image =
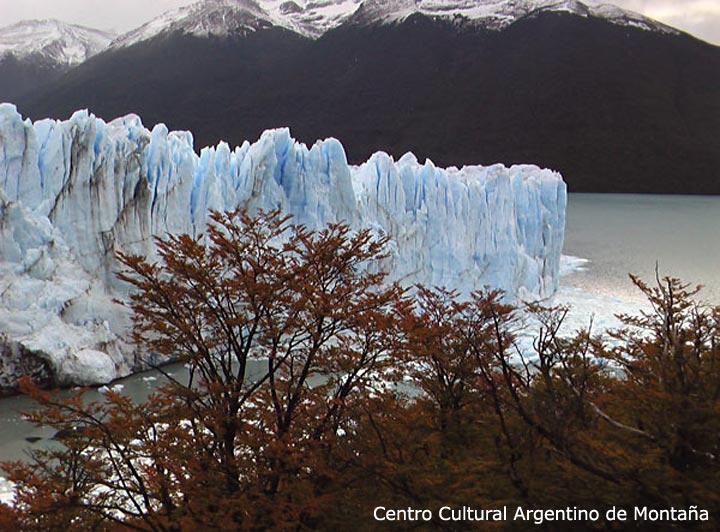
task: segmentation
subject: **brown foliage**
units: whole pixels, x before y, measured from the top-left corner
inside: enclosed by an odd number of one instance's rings
[[[2,464],[18,487],[15,506],[0,508],[0,529],[44,530],[359,529],[374,530],[373,508],[523,507],[696,506],[718,512],[720,369],[718,358],[719,310],[694,303],[695,292],[673,278],[652,287],[634,279],[651,303],[652,313],[625,319],[626,327],[603,338],[584,331],[568,336],[561,333],[566,309],[531,305],[524,314],[502,301],[500,292],[480,291],[463,300],[453,291],[416,287],[412,296],[366,266],[382,257],[385,242],[337,223],[317,232],[290,225],[277,211],[253,217],[240,211],[214,215],[206,237],[172,236],[158,241],[159,263],[135,256],[120,256],[126,268],[120,277],[131,285],[136,340],[145,350],[184,361],[189,367],[189,383],[170,380],[144,404],[109,391],[102,403],[84,404],[80,390],[64,398],[22,385],[44,407],[29,416],[62,432],[63,440],[33,454],[29,462]],[[538,324],[531,357],[519,346],[528,314]],[[466,528],[474,523],[446,523],[436,519],[427,527]],[[690,523],[711,531],[713,523]],[[593,527],[613,529],[614,524],[601,522]]]

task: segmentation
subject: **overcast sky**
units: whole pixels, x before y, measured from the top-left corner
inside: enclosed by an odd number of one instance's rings
[[[167,10],[191,3],[195,0],[4,0],[0,0],[0,26],[8,25],[23,19],[56,18],[69,22],[106,30],[111,29],[121,33],[136,27]],[[715,44],[720,44],[720,0],[617,0],[608,2],[591,0],[586,0],[590,3],[611,3],[641,13],[704,39]]]

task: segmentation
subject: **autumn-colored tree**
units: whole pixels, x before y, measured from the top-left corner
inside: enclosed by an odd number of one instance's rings
[[[523,312],[504,301],[500,291],[479,290],[466,298],[442,288],[415,287],[411,293],[385,281],[372,262],[384,257],[385,240],[337,223],[317,232],[293,225],[277,211],[253,216],[239,211],[214,214],[205,237],[173,236],[157,240],[158,262],[123,254],[121,278],[129,285],[138,348],[186,363],[189,382],[169,378],[147,402],[137,404],[117,392],[107,392],[102,402],[85,404],[80,390],[65,396],[41,391],[25,380],[21,387],[44,407],[28,414],[33,421],[57,428],[60,439],[23,462],[2,464],[17,488],[13,507],[0,505],[0,530],[193,530],[376,529],[373,507],[438,509],[442,506],[481,508],[522,505],[527,508],[637,506],[660,508],[696,505],[713,513],[720,511],[720,362],[719,358],[720,309],[695,303],[696,291],[674,279],[659,280],[653,287],[633,278],[650,302],[650,312],[624,317],[625,327],[609,334],[563,333],[566,308],[530,304]],[[449,523],[436,519],[427,528],[464,529],[489,523]],[[713,521],[683,523],[702,530],[717,529]],[[552,530],[577,530],[577,523],[554,523]],[[595,529],[617,529],[617,523],[592,523]],[[524,525],[511,522],[494,525],[514,530]]]
[[[500,291],[478,291],[468,299],[461,299],[457,293],[440,288],[431,289],[417,286],[412,311],[405,316],[401,363],[411,388],[404,395],[396,392],[376,399],[377,407],[364,415],[352,448],[363,449],[364,469],[375,474],[374,485],[384,487],[362,497],[384,505],[398,499],[417,507],[437,510],[443,506],[497,507],[516,498],[523,488],[516,469],[518,457],[514,430],[508,423],[503,387],[498,357],[509,357],[513,340],[512,330],[517,324],[514,307],[501,302]],[[432,526],[449,526],[436,518]]]
[[[695,298],[701,287],[693,287],[673,278],[658,279],[654,287],[633,276],[634,282],[647,298],[651,310],[622,317],[626,327],[613,333],[613,342],[600,355],[613,361],[622,371],[622,377],[614,382],[613,393],[606,396],[607,411],[622,424],[615,424],[625,431],[629,440],[647,455],[636,465],[636,482],[648,496],[666,506],[685,506],[702,504],[709,509],[720,512],[720,308],[699,303]]]
[[[366,454],[385,459],[374,466],[384,480],[385,498],[400,497],[427,505],[474,503],[486,507],[517,504],[545,508],[572,505],[602,509],[615,505],[620,507],[687,508],[692,505],[717,513],[718,390],[717,333],[720,324],[718,309],[701,306],[692,299],[698,293],[674,279],[663,279],[653,288],[633,278],[650,302],[652,312],[623,318],[627,326],[606,336],[593,336],[589,329],[568,335],[561,332],[568,309],[531,304],[527,311],[537,325],[531,350],[519,347],[516,335],[524,325],[512,307],[501,303],[497,293],[475,293],[470,300],[460,301],[450,291],[418,289],[416,311],[408,318],[406,354],[409,375],[422,394],[392,415],[393,408],[373,414],[365,439],[377,432],[380,449]],[[686,525],[712,531],[713,523],[695,522]],[[600,523],[594,526],[613,528],[612,523]],[[457,415],[461,422],[448,422]]]
[[[672,278],[657,279],[656,287],[630,276],[649,301],[650,310],[631,316],[620,316],[626,326],[605,336],[591,336],[589,329],[570,336],[560,333],[566,310],[532,305],[530,310],[540,321],[529,363],[499,358],[508,400],[503,409],[539,436],[538,445],[550,452],[548,461],[535,457],[530,461],[535,473],[526,477],[533,492],[531,498],[545,505],[570,501],[598,506],[617,505],[688,508],[692,505],[714,512],[718,512],[718,467],[720,379],[718,360],[719,309],[696,302],[698,290]],[[548,487],[546,483],[537,484],[538,468],[563,482]],[[714,525],[694,524],[709,530]]]
[[[204,527],[281,528],[291,523],[312,522],[332,480],[332,463],[336,442],[353,429],[355,411],[372,393],[390,364],[399,314],[403,314],[404,292],[397,286],[383,284],[383,274],[368,273],[367,264],[382,257],[384,240],[373,238],[369,231],[354,232],[339,223],[317,232],[291,225],[275,211],[254,216],[238,211],[213,215],[206,239],[175,235],[156,242],[160,259],[156,264],[140,256],[120,256],[126,268],[120,277],[134,288],[130,304],[135,316],[135,338],[141,347],[189,364],[189,383],[172,380],[143,405],[134,405],[118,394],[109,393],[107,403],[82,406],[80,397],[64,400],[33,391],[46,409],[34,415],[35,421],[74,431],[52,454],[35,453],[33,466],[10,465],[13,480],[21,484],[18,500],[23,526],[45,529],[48,516],[58,515],[50,528],[58,528],[60,523],[91,527],[114,522],[142,530],[199,529]]]
[[[461,317],[469,312],[470,302],[459,300],[458,293],[440,289],[433,290],[420,286],[417,287],[416,306],[413,312],[407,315],[405,329],[407,334],[406,353],[406,373],[413,384],[419,388],[437,411],[438,417],[437,423],[440,430],[445,433],[468,417],[463,415],[476,385],[476,366],[469,344],[459,330]]]
[[[409,375],[413,382],[432,402],[432,410],[437,411],[439,432],[445,437],[450,436],[478,445],[477,430],[482,430],[485,436],[493,434],[495,450],[502,455],[501,461],[508,467],[509,474],[521,492],[525,490],[515,468],[518,457],[516,447],[518,443],[507,418],[508,392],[516,389],[517,371],[510,360],[514,352],[514,330],[518,325],[516,308],[501,302],[501,291],[479,291],[472,294],[470,299],[461,300],[456,293],[441,289],[431,290],[418,286],[416,309],[409,318],[408,341],[406,348]],[[458,449],[448,449],[447,454],[456,454]],[[470,464],[463,464],[461,468],[467,469]]]

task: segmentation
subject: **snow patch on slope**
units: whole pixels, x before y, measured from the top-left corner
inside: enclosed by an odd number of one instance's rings
[[[318,37],[327,31],[338,26],[357,10],[363,0],[261,0],[261,5],[283,26],[313,38]]]

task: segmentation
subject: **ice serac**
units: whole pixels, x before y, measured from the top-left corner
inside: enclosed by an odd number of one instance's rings
[[[518,165],[507,168],[502,165],[438,169],[429,160],[422,166],[412,154],[407,154],[395,163],[388,154],[379,152],[354,172],[354,185],[367,224],[376,224],[391,237],[395,250],[389,270],[397,277],[408,282],[455,288],[467,293],[484,285],[500,288],[517,297],[533,298],[550,296],[558,287],[559,259],[563,241],[566,198],[565,185],[557,173],[530,165]]]
[[[528,165],[440,169],[409,154],[396,161],[380,151],[359,167],[348,166],[342,145],[335,138],[316,142],[310,149],[292,139],[288,129],[267,130],[258,141],[231,149],[225,142],[195,154],[191,133],[170,131],[162,124],[148,131],[134,114],[107,123],[81,110],[66,121],[24,121],[11,104],[0,105],[0,333],[4,351],[33,354],[46,362],[58,383],[103,383],[141,367],[140,358],[127,343],[129,318],[125,310],[113,301],[124,289],[115,277],[117,251],[153,255],[153,235],[184,232],[196,235],[204,231],[210,210],[281,208],[300,223],[316,229],[330,222],[345,222],[356,228],[368,227],[389,235],[391,255],[382,266],[396,280],[455,288],[465,292],[486,285],[503,289],[512,297],[545,297],[557,290],[567,191],[559,174]]]

